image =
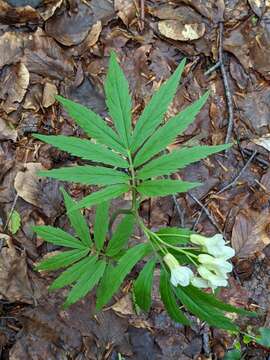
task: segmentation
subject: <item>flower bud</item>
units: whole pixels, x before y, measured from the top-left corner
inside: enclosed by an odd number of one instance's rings
[[[185,266],[180,266],[177,260],[172,254],[169,253],[165,255],[164,260],[164,261],[169,268],[171,273],[171,277],[170,280],[173,286],[177,286],[180,285],[184,287],[189,285],[194,275],[193,274],[192,270]]]

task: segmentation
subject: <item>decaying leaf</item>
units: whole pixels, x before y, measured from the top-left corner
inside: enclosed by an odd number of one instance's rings
[[[268,245],[270,244],[270,235],[269,231],[270,219],[270,213],[268,209],[266,209],[260,212],[256,212],[252,210],[248,210],[242,211],[237,215],[233,229],[231,242],[237,256],[242,258],[251,257],[260,252]]]
[[[5,65],[9,65],[15,63],[20,60],[23,54],[23,37],[18,34],[19,33],[11,32],[5,32],[0,38],[0,69]]]
[[[40,179],[37,175],[37,171],[44,170],[43,166],[39,163],[28,163],[25,165],[26,171],[19,171],[15,177],[14,186],[16,190],[18,195],[26,201],[34,205],[39,206],[38,199],[38,194],[40,190],[39,179]]]
[[[31,204],[41,208],[44,213],[49,217],[55,217],[61,209],[61,203],[62,197],[58,187],[60,186],[59,182],[51,181],[51,180],[38,177],[37,172],[44,169],[41,163],[27,163],[25,166],[25,171],[19,171],[16,175],[14,182],[14,186],[17,193],[23,199]]]
[[[2,85],[0,92],[0,98],[6,101],[4,103],[2,106],[6,113],[9,113],[17,109],[25,94],[27,90],[29,83],[30,76],[27,67],[23,63],[19,63],[9,67],[5,68],[2,73],[0,80]]]
[[[248,0],[248,2],[254,13],[259,17],[261,17],[263,13],[264,12],[267,5],[266,3],[270,1],[264,0]],[[269,7],[269,4],[268,5]]]
[[[92,27],[89,33],[86,38],[81,45],[83,50],[83,52],[88,50],[88,49],[96,44],[99,38],[100,34],[102,30],[102,24],[100,20],[98,20]]]
[[[112,306],[112,309],[116,312],[122,315],[134,315],[134,311],[132,302],[130,294],[127,294],[118,301]]]
[[[26,263],[25,254],[18,255],[15,249],[11,246],[2,248],[0,255],[0,298],[5,299],[11,302],[15,302],[18,301],[30,304],[33,304],[33,293],[29,279],[27,273],[27,267]]]
[[[40,19],[40,17],[38,11],[29,5],[25,6],[23,6],[13,7],[3,0],[0,0],[0,22],[6,24],[15,24],[19,23],[22,24],[28,22],[37,23]]]
[[[71,13],[64,11],[61,13],[55,15],[47,21],[45,25],[45,32],[51,36],[60,43],[66,46],[76,45],[82,42],[86,37],[92,26],[94,22],[92,10],[86,3],[82,2],[77,2],[74,9]]]
[[[129,25],[135,17],[136,15],[136,9],[135,2],[132,0],[115,0],[114,3],[115,10],[117,11],[117,14],[126,26],[130,26]]]
[[[48,108],[49,107],[55,103],[55,97],[58,93],[58,91],[56,85],[52,83],[46,82],[44,86],[43,95],[42,104],[44,108]]]
[[[165,36],[174,40],[187,41],[194,40],[198,39],[204,35],[205,31],[205,26],[202,22],[202,24],[184,24],[176,20],[163,20],[158,23],[158,28],[161,34]]]
[[[16,141],[17,137],[17,131],[13,128],[8,125],[1,117],[0,120],[0,140],[5,140],[9,139],[15,141]]]
[[[270,134],[267,134],[257,139],[254,139],[253,142],[269,151],[270,151]]]

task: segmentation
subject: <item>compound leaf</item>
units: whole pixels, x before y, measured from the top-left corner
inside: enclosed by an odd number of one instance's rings
[[[189,296],[186,290],[186,288],[178,286],[175,290],[176,295],[185,307],[193,314],[202,320],[207,322],[209,325],[224,329],[226,330],[237,331],[239,330],[237,325],[233,324],[222,312],[212,306],[210,306],[202,301],[200,301],[200,298],[194,298]]]
[[[49,257],[43,260],[36,266],[36,270],[55,270],[66,267],[78,261],[83,258],[89,253],[89,249],[81,250],[74,249],[76,250],[71,250],[62,252],[59,254],[52,256]]]
[[[79,249],[85,249],[85,245],[82,242],[71,235],[62,230],[62,229],[50,226],[42,225],[44,226],[34,226],[32,227],[33,231],[37,233],[37,235],[46,241],[53,244],[61,246]]]
[[[87,196],[78,202],[76,206],[72,209],[71,210],[79,209],[92,206],[108,200],[113,199],[118,197],[122,194],[130,190],[128,185],[119,184],[121,185],[112,185],[105,188],[99,191],[93,193]]]
[[[137,121],[131,141],[131,151],[135,152],[144,142],[155,130],[162,120],[164,115],[168,109],[168,107],[172,101],[177,89],[180,79],[183,70],[185,66],[185,58],[179,65],[171,77],[163,84],[161,86],[152,97],[148,104],[146,106],[142,114]]]
[[[84,217],[79,210],[69,211],[77,204],[68,194],[64,189],[65,188],[60,189],[63,195],[64,199],[65,206],[67,211],[67,215],[71,224],[71,225],[82,242],[86,247],[91,247],[92,243],[90,235],[89,228],[86,221]]]
[[[77,103],[65,98],[61,96],[56,96],[56,99],[62,104],[64,108],[68,113],[74,120],[85,132],[88,136],[95,139],[100,143],[105,145],[125,155],[126,155],[126,151],[120,139],[116,133],[111,129],[99,115],[95,113],[91,110]]]
[[[183,245],[187,244],[189,242],[192,231],[188,229],[184,228],[172,227],[165,227],[167,228],[162,228],[157,231],[156,233],[161,239],[169,244],[176,245],[180,244]]]
[[[154,271],[156,263],[156,259],[154,258],[149,260],[141,271],[139,275],[134,283],[134,291],[136,303],[140,308],[147,312],[150,310],[151,304],[151,294],[153,278]]]
[[[173,142],[177,135],[182,133],[194,120],[195,117],[199,112],[208,99],[209,92],[208,92],[205,94],[191,105],[187,107],[177,115],[169,120],[165,125],[157,129],[149,139],[145,143],[135,156],[134,162],[134,166],[137,167],[144,163],[156,154],[167,148],[166,147]]]
[[[101,289],[98,292],[97,302],[96,306],[99,311],[102,307],[107,304],[107,303],[119,288],[126,277],[138,261],[151,252],[151,246],[148,244],[139,244],[129,249],[123,256],[122,256],[118,262],[117,266],[111,269],[110,273],[107,273],[105,277],[102,280],[100,284]]]
[[[56,136],[52,135],[46,136],[48,135],[33,134],[34,137],[46,143],[53,145],[59,149],[69,153],[85,160],[89,160],[99,162],[110,165],[123,168],[128,168],[128,162],[119,155],[113,151],[100,144],[94,144],[91,140],[81,139],[76,137],[59,135]]]
[[[123,72],[118,63],[115,52],[112,52],[110,57],[109,64],[109,68],[105,83],[106,104],[107,104],[110,114],[114,122],[114,124],[121,139],[126,148],[128,148],[130,139],[131,127],[131,96],[130,98],[128,83]]]
[[[209,156],[210,155],[224,150],[230,147],[232,144],[222,144],[224,145],[210,146],[196,146],[189,148],[183,148],[176,150],[169,154],[164,155],[158,158],[151,161],[145,165],[138,171],[136,176],[140,179],[146,179],[159,176],[168,175],[175,172],[179,169],[184,168],[185,166],[198,161]]]
[[[106,255],[109,256],[114,256],[118,254],[127,242],[133,231],[134,226],[135,218],[133,214],[129,214],[125,216],[124,217],[117,227],[115,231],[110,240],[106,250]]]
[[[58,289],[64,287],[73,283],[77,281],[87,270],[89,268],[96,263],[97,259],[97,256],[89,256],[79,261],[79,262],[73,265],[62,273],[59,277],[54,280],[49,289],[52,290]]]
[[[163,179],[165,180],[152,180],[146,181],[137,186],[137,188],[138,192],[145,196],[165,196],[170,194],[174,194],[182,192],[185,192],[197,186],[201,185],[200,183],[192,182],[188,182],[177,180]]]
[[[190,321],[188,320],[184,314],[180,309],[173,292],[168,273],[163,269],[161,270],[160,281],[160,286],[159,288],[162,301],[170,317],[175,321],[182,324],[186,325],[190,325]]]
[[[65,167],[46,171],[42,171],[38,172],[38,176],[44,176],[60,180],[84,184],[89,185],[106,185],[124,183],[128,183],[129,179],[128,175],[122,172],[109,168],[94,166],[86,165],[88,166],[79,166]]]
[[[204,303],[212,306],[220,310],[228,312],[236,313],[247,316],[257,316],[257,314],[252,312],[247,311],[247,310],[230,305],[221,301],[211,294],[207,293],[206,293],[195,287],[190,285],[185,290],[188,295],[193,298],[199,298],[201,302],[205,302]]]
[[[109,220],[109,208],[110,202],[106,201],[99,204],[96,209],[95,223],[94,226],[94,239],[97,250],[101,250],[105,241],[106,235],[108,230]]]
[[[97,261],[99,262],[93,263],[88,267],[84,273],[79,279],[70,292],[64,304],[64,308],[66,308],[73,304],[82,298],[89,292],[93,289],[93,288],[99,281],[103,274],[106,267],[106,262],[102,260]]]

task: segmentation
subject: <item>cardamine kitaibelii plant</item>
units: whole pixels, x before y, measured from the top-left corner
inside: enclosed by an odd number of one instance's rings
[[[198,183],[169,179],[170,175],[190,164],[226,149],[231,145],[182,147],[169,153],[164,152],[169,144],[191,124],[208,98],[208,92],[175,116],[164,123],[164,116],[176,92],[185,63],[185,59],[181,62],[171,77],[160,86],[147,105],[134,126],[132,124],[132,102],[126,78],[117,61],[116,54],[111,53],[108,72],[105,82],[106,103],[114,128],[109,127],[99,115],[79,104],[60,96],[56,97],[67,112],[84,131],[90,139],[83,139],[71,136],[34,134],[34,137],[61,150],[65,151],[92,164],[71,166],[40,172],[39,176],[47,176],[55,179],[100,187],[99,191],[94,191],[76,203],[62,188],[67,215],[76,235],[72,235],[59,228],[48,226],[35,226],[34,231],[46,241],[65,248],[60,254],[48,257],[37,265],[37,270],[64,270],[51,285],[51,290],[72,286],[64,305],[68,306],[79,300],[96,287],[96,306],[98,310],[107,304],[120,287],[127,276],[138,262],[145,258],[145,264],[133,284],[133,288],[136,304],[145,311],[149,311],[151,304],[151,293],[154,270],[160,268],[160,296],[168,313],[173,320],[189,326],[190,322],[184,311],[187,311],[214,326],[230,330],[237,330],[237,326],[225,314],[230,312],[248,315],[253,315],[244,309],[238,308],[222,302],[212,294],[201,289],[216,289],[227,285],[228,274],[233,270],[229,260],[234,256],[234,250],[226,245],[221,233],[209,238],[195,233],[188,229],[173,227],[162,228],[155,232],[147,228],[139,214],[140,203],[148,198],[185,192],[199,185]],[[128,192],[132,195],[131,209],[118,210],[110,215],[110,201],[123,195]],[[96,206],[95,221],[92,234],[80,209]],[[132,246],[129,243],[135,224],[141,228],[147,240]],[[111,227],[114,220],[121,215],[121,219],[113,233]]]

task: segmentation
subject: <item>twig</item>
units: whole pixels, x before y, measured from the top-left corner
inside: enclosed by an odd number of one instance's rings
[[[234,125],[233,102],[231,93],[229,85],[228,78],[223,58],[223,34],[224,26],[222,22],[220,22],[219,25],[219,59],[221,72],[224,86],[228,112],[228,123],[227,132],[226,136],[225,143],[229,143],[231,139]]]
[[[259,156],[258,152],[255,157],[255,160],[261,165],[268,168],[270,164],[269,163],[269,162],[265,160],[260,157]],[[243,149],[242,147],[242,151],[244,155],[251,155],[252,151],[253,150],[247,149]]]
[[[219,232],[219,233],[223,234],[224,238],[225,237],[222,230],[221,229],[216,221],[212,216],[207,208],[193,195],[189,193],[187,194],[200,206],[207,216],[211,222],[216,228]]]
[[[141,27],[141,31],[145,30],[144,29],[145,13],[145,5],[144,0],[140,0],[140,13]]]
[[[181,210],[176,197],[175,195],[172,195],[172,197],[175,207],[177,213],[179,218],[180,226],[183,227],[185,226],[184,221],[184,215],[182,211]]]
[[[244,166],[240,171],[236,177],[227,185],[217,192],[216,194],[220,194],[228,189],[237,183],[237,182],[242,175],[253,160],[257,154],[257,151],[255,150],[250,157]]]
[[[205,76],[208,76],[209,75],[214,71],[219,68],[221,64],[220,65],[220,61],[218,61],[218,62],[206,71],[204,73]]]

